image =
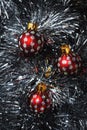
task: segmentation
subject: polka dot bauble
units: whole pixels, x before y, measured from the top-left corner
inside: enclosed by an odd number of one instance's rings
[[[28,31],[22,33],[19,39],[19,47],[22,52],[27,55],[32,54],[36,54],[42,50],[44,44],[44,40],[43,35],[40,34],[35,27],[31,27],[35,25],[31,24],[29,24]]]
[[[59,57],[57,65],[58,67],[58,71],[63,74],[67,75],[68,74],[73,74],[77,73],[79,69],[81,66],[81,59],[79,55],[74,53],[70,51],[70,47],[67,45],[62,45],[61,50],[62,48],[62,55]]]
[[[28,98],[29,104],[30,109],[34,112],[38,114],[39,114],[43,113],[49,109],[50,109],[51,105],[51,101],[52,102],[50,97],[50,93],[47,89],[43,88],[41,88],[41,85],[43,87],[43,83],[41,83],[38,85],[38,89],[34,90],[30,95]]]

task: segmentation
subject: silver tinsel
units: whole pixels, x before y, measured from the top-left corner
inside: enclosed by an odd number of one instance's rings
[[[75,8],[73,2],[69,0],[49,0],[51,1],[45,0],[0,0],[1,10],[1,29],[0,34],[1,32],[0,55],[0,130],[87,130],[87,100],[86,102],[87,96],[87,61],[87,24],[86,26],[87,21],[86,14],[79,10],[78,6],[81,6],[81,0],[77,2]],[[44,46],[43,51],[39,54],[32,57],[23,57],[20,53],[18,46],[18,38],[21,33],[27,29],[27,22],[36,22],[38,25],[38,30],[45,35],[45,39],[51,39],[53,42]],[[59,47],[62,43],[67,43],[67,42],[71,45],[72,49],[80,54],[82,58],[82,68],[78,75],[72,76],[61,76],[57,71],[55,64],[56,60],[59,55],[58,51]],[[54,87],[49,90],[52,92],[53,105],[52,108],[49,112],[42,115],[37,116],[30,111],[27,100],[28,95],[31,89],[35,89],[36,84],[41,81],[42,81]],[[51,67],[51,74],[49,78],[45,78],[45,73],[48,67]],[[83,8],[87,6],[83,3],[84,7]]]

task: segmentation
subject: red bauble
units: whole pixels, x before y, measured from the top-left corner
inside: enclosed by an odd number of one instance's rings
[[[77,73],[79,69],[81,66],[81,60],[80,56],[77,56],[79,55],[72,53],[68,53],[70,54],[63,54],[61,55],[63,56],[59,57],[58,62],[57,66],[58,64],[58,71],[62,73],[67,75],[68,74],[72,74]]]
[[[20,36],[19,41],[19,47],[21,51],[23,51],[24,54],[36,54],[43,48],[44,40],[43,36],[39,34],[40,33],[34,30],[27,30],[29,31],[25,32]]]
[[[45,91],[44,93],[33,92],[29,98],[29,103],[30,107],[33,112],[37,113],[41,114],[39,113],[43,113],[50,108],[51,104],[51,100],[49,91]]]

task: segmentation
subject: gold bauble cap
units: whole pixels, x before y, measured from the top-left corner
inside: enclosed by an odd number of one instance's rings
[[[67,54],[69,54],[71,51],[71,46],[67,44],[63,44],[62,46],[61,44],[61,48],[60,46],[62,53]]]
[[[28,30],[37,30],[38,25],[35,23],[28,23]]]
[[[37,87],[37,91],[40,93],[42,93],[46,91],[47,89],[47,87],[45,83],[42,82],[38,84]]]

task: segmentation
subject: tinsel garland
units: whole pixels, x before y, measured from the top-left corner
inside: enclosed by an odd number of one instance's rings
[[[1,29],[0,34],[1,32],[0,55],[0,129],[3,130],[63,130],[87,130],[87,86],[87,31],[87,15],[83,8],[87,9],[87,2],[79,0],[75,1],[65,0],[49,0],[51,1],[43,0],[0,0],[1,8]],[[52,43],[45,45],[43,51],[39,54],[32,57],[23,57],[20,53],[18,46],[18,38],[21,33],[25,30],[28,22],[37,22],[39,26],[39,31],[43,33],[46,39],[51,39]],[[35,88],[35,84],[39,81],[42,81],[46,83],[55,87],[55,88],[50,90],[54,93],[53,99],[53,103],[54,101],[53,108],[49,112],[38,117],[30,111],[28,106],[27,99],[28,94],[30,90]],[[55,63],[59,55],[59,46],[63,43],[69,43],[74,51],[78,52],[82,58],[82,69],[77,75],[73,76],[63,76],[57,72],[57,67],[56,69]],[[50,66],[52,70],[49,78],[45,78],[46,69]]]

